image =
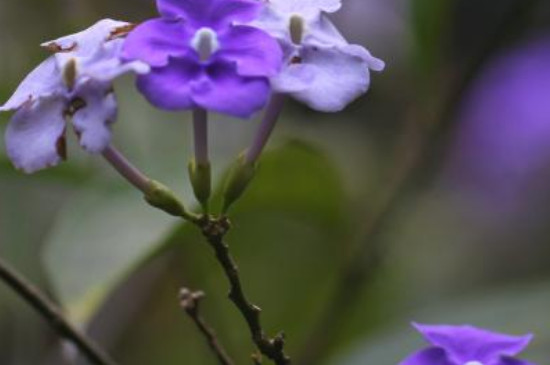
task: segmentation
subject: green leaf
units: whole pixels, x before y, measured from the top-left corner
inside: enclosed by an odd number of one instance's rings
[[[431,0],[416,0],[412,2],[413,32],[416,42],[415,54],[417,65],[425,72],[433,73],[433,69],[442,61],[441,57],[446,53],[445,45],[449,43],[444,37],[449,33],[447,28],[450,23],[452,2],[448,0],[433,1]]]
[[[395,329],[377,338],[367,340],[348,353],[337,358],[331,363],[337,365],[389,364],[397,364],[414,351],[426,346],[419,335],[405,322],[413,320],[420,323],[441,324],[470,324],[500,332],[514,334],[532,333],[536,336],[532,344],[522,357],[537,363],[543,364],[550,356],[550,318],[547,311],[550,306],[550,287],[548,283],[526,287],[509,289],[491,293],[487,293],[478,298],[466,299],[424,310],[410,316],[409,320],[403,319]]]
[[[133,190],[107,190],[94,187],[78,191],[72,200],[67,203],[47,240],[47,249],[45,253],[45,263],[47,271],[58,296],[71,318],[79,323],[84,323],[90,319],[113,289],[143,261],[156,251],[175,224],[175,220],[149,207],[143,200],[139,193]]]

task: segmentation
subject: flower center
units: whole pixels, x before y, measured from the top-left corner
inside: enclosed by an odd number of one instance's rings
[[[301,16],[297,15],[293,15],[291,16],[289,25],[290,31],[291,39],[293,43],[298,45],[302,43],[305,28],[305,24],[304,20]]]
[[[485,365],[481,363],[482,362],[476,361],[470,361],[464,364],[465,365]]]
[[[217,34],[211,28],[205,27],[198,30],[195,34],[191,42],[192,47],[198,52],[201,61],[207,61],[220,47]]]

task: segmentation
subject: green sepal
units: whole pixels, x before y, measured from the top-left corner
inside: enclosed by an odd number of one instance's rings
[[[198,164],[193,160],[189,163],[188,168],[191,182],[196,199],[198,200],[206,211],[208,210],[208,203],[211,196],[211,190],[212,192],[211,183],[212,180],[211,175],[211,166],[209,163],[205,164]]]
[[[249,184],[254,177],[257,169],[257,163],[247,162],[245,154],[242,154],[235,163],[230,172],[225,186],[224,193],[223,213],[226,213],[229,209],[243,194],[246,190]]]
[[[176,196],[174,192],[164,185],[157,181],[151,180],[149,190],[145,193],[144,198],[150,205],[163,211],[173,216],[182,217],[186,219],[191,219],[193,218],[191,214],[187,212],[183,204]]]

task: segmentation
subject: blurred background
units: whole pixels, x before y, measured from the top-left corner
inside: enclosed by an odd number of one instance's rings
[[[343,0],[343,10],[332,17],[350,41],[367,46],[372,53],[387,62],[387,70],[373,75],[372,90],[343,113],[334,115],[316,113],[290,102],[262,163],[257,179],[232,214],[234,228],[228,238],[250,297],[262,308],[265,326],[272,335],[284,329],[289,353],[302,364],[367,364],[394,365],[423,344],[409,322],[472,324],[514,334],[535,333],[536,339],[524,357],[542,365],[550,359],[550,98],[550,2],[541,0]],[[123,364],[213,364],[217,363],[190,321],[178,307],[177,294],[182,285],[207,292],[202,311],[238,364],[249,363],[253,348],[243,321],[226,298],[227,284],[207,245],[196,231],[145,206],[139,194],[122,181],[101,158],[86,155],[69,138],[69,161],[62,166],[28,177],[13,169],[0,140],[0,254],[58,301],[74,321],[86,329]],[[157,15],[153,0],[3,0],[0,7],[0,100],[6,100],[24,76],[47,55],[38,44],[82,29],[105,17],[138,22]],[[115,127],[115,143],[143,170],[177,190],[190,205],[194,204],[185,170],[191,146],[188,115],[164,113],[150,107],[134,89],[131,76],[116,83],[121,115]],[[56,334],[4,285],[0,285],[0,364],[12,365],[85,363],[69,345],[60,342]],[[241,121],[213,115],[211,138],[218,183],[234,157],[249,144],[258,121]],[[4,130],[10,115],[0,114],[0,129]]]

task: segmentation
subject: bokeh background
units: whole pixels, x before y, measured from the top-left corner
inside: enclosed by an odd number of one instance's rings
[[[304,365],[325,364],[344,365],[365,364],[394,365],[423,343],[408,325],[412,321],[435,323],[469,323],[515,334],[536,333],[536,339],[524,357],[542,365],[550,360],[550,68],[550,2],[542,0],[344,0],[344,10],[332,17],[350,41],[362,44],[388,63],[386,72],[373,75],[373,89],[343,113],[328,116],[289,102],[251,189],[232,213],[234,228],[228,237],[250,297],[264,309],[263,319],[270,334],[285,330],[289,352]],[[67,164],[29,177],[13,169],[0,142],[0,254],[58,301],[73,320],[87,330],[123,364],[216,364],[193,325],[178,307],[177,294],[181,285],[207,292],[202,311],[239,365],[249,363],[253,349],[243,322],[226,297],[226,283],[207,246],[196,231],[145,206],[139,194],[122,181],[101,158],[85,155],[71,138]],[[38,46],[41,42],[80,30],[105,17],[138,22],[156,15],[153,0],[4,0],[0,2],[0,100],[6,100],[22,78],[48,54]],[[115,85],[120,101],[120,118],[115,127],[115,143],[144,171],[174,188],[193,206],[186,170],[191,144],[188,115],[159,112],[148,105],[136,91],[129,76]],[[0,363],[10,365],[86,363],[25,304],[0,284]],[[258,121],[241,121],[213,115],[211,138],[218,185],[234,157],[249,144]],[[0,129],[4,129],[10,115],[1,114]]]

